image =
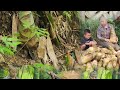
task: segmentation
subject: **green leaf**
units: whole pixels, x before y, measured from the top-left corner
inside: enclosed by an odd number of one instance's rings
[[[45,64],[39,63],[35,63],[33,66],[35,70],[35,72],[34,76],[35,74],[34,78],[39,79],[37,78],[42,79],[50,79],[51,78],[49,74],[48,76],[48,72],[50,71],[54,71],[55,68],[52,66]],[[39,72],[39,73],[38,74],[38,72]]]
[[[99,69],[98,67],[97,74],[98,74],[97,77],[99,79],[101,79],[103,71],[105,70],[103,69],[105,68],[101,67]]]
[[[106,79],[106,70],[103,70],[103,72],[101,78],[102,79]]]
[[[22,43],[20,42],[14,42],[10,45],[15,46],[17,46]]]
[[[7,41],[19,41],[19,39],[15,38],[11,37],[13,38],[7,38]]]
[[[20,68],[19,69],[18,78],[23,79],[33,79],[34,72],[34,68],[29,65],[25,65]]]
[[[10,50],[10,49],[6,47],[0,46],[0,53],[7,55],[14,55],[14,52]]]
[[[4,54],[9,55],[14,55],[14,52],[9,49],[6,47],[3,48]]]
[[[0,68],[0,78],[2,79],[9,75],[9,72],[7,68]]]
[[[3,36],[2,39],[3,42],[6,42],[7,41],[7,37],[5,36]]]
[[[63,15],[66,16],[66,17],[70,22],[71,20],[72,13],[69,11],[63,11]]]
[[[112,70],[106,70],[106,79],[112,79]]]
[[[84,72],[83,73],[83,79],[91,79],[89,78],[90,74],[90,73],[86,71]]]
[[[34,79],[39,79],[40,76],[39,69],[35,67],[34,70]]]
[[[117,75],[118,71],[119,70],[113,70],[112,79],[118,79],[118,73]]]
[[[13,47],[15,47],[20,44],[22,43],[19,41],[19,39],[11,37],[3,36],[2,41],[3,42],[1,47],[0,48],[1,48],[0,52],[3,54],[8,55],[14,55],[14,52]]]
[[[104,70],[102,75],[101,79],[112,79],[112,70]]]

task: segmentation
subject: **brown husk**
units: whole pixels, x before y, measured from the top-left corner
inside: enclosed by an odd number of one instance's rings
[[[110,41],[110,42],[115,43],[117,43],[117,37],[112,35],[111,34]]]
[[[111,58],[107,57],[103,59],[103,67],[105,67],[111,60]]]
[[[97,60],[93,60],[91,63],[93,68],[97,68],[98,64]]]
[[[100,52],[96,52],[96,56],[95,59],[99,61],[102,57],[102,53]]]
[[[113,67],[115,68],[117,64],[117,61],[113,60],[115,61],[112,61]]]
[[[119,64],[117,62],[115,69],[118,70],[119,68]]]
[[[90,47],[86,50],[84,51],[82,55],[92,54],[96,52],[97,51],[97,47],[93,46],[95,47]]]
[[[101,48],[101,53],[110,54],[112,54],[112,52],[106,48]]]
[[[100,60],[98,63],[98,67],[102,67],[103,64],[103,60]]]
[[[111,59],[114,61],[117,61],[117,57],[115,55],[111,55]]]
[[[86,71],[91,72],[93,71],[93,68],[91,63],[87,63],[86,67]]]
[[[106,57],[106,54],[104,53],[103,52],[101,57],[102,59]]]
[[[94,59],[95,55],[91,54],[88,54],[85,56],[82,55],[80,60],[82,61],[80,61],[82,65],[83,64],[84,64]]]
[[[113,66],[111,61],[110,61],[107,66],[106,68],[109,69],[113,69]]]

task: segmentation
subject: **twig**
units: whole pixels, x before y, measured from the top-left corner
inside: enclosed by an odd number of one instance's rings
[[[48,72],[49,75],[51,75],[52,79],[60,79],[56,74],[52,72]]]
[[[22,49],[28,42],[30,40],[35,36],[32,37],[28,40],[26,42],[18,51],[18,53],[17,51],[15,55],[17,55]]]

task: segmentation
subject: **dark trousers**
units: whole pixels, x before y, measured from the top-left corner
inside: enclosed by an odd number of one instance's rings
[[[114,48],[116,51],[120,50],[120,46],[117,44],[112,43],[103,41],[98,41],[98,44],[103,47],[108,48],[110,48],[110,46]]]

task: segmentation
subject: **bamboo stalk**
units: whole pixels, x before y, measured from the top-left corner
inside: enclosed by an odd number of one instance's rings
[[[17,32],[18,19],[15,14],[14,12],[12,19],[12,37],[16,39],[17,39],[17,36],[15,35]],[[16,48],[18,47],[13,47],[13,48],[16,52]]]

